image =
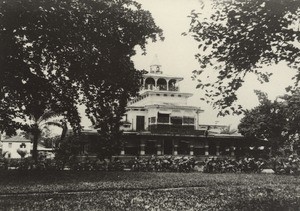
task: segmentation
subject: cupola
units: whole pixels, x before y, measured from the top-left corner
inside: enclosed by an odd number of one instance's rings
[[[153,60],[150,65],[150,73],[161,74],[162,74],[161,66],[159,60],[158,61],[158,57],[159,56],[155,55]]]

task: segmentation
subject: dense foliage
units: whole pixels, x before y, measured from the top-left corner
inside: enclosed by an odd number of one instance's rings
[[[247,137],[253,137],[261,139],[266,140],[271,144],[272,150],[273,155],[278,154],[282,154],[282,150],[286,149],[287,153],[293,152],[298,150],[299,144],[299,133],[300,127],[299,123],[300,113],[300,90],[296,89],[289,94],[287,94],[273,101],[269,100],[266,94],[257,90],[256,93],[258,96],[260,104],[254,108],[249,110],[245,110],[245,116],[242,118],[238,127],[240,132]]]
[[[300,1],[294,0],[274,1],[276,0],[242,0],[226,1],[212,0],[212,13],[208,15],[207,11],[211,5],[205,5],[205,13],[198,13],[193,10],[190,16],[191,20],[189,33],[198,43],[199,52],[196,56],[201,69],[194,71],[194,77],[199,83],[197,87],[206,90],[204,101],[211,102],[213,106],[221,109],[220,114],[228,114],[231,112],[241,114],[241,106],[236,104],[237,96],[236,91],[242,86],[245,76],[250,73],[255,73],[261,82],[268,82],[270,74],[261,67],[276,64],[282,61],[286,62],[289,67],[298,69],[300,58],[300,49],[298,43],[300,39],[299,22],[299,13]],[[295,77],[296,86],[300,79],[300,72]],[[206,81],[204,76],[207,76],[210,80]]]
[[[129,98],[136,95],[139,87],[141,73],[135,69],[130,57],[135,54],[134,47],[138,45],[144,50],[148,40],[156,41],[158,37],[162,38],[162,31],[156,26],[150,12],[141,9],[141,5],[132,0],[59,0],[13,0],[9,1],[3,0],[0,3],[0,93],[0,132],[4,131],[9,134],[13,134],[16,128],[21,128],[36,134],[38,132],[36,123],[46,110],[51,110],[66,117],[76,133],[80,131],[80,118],[76,107],[80,103],[87,105],[86,114],[97,121],[96,125],[106,141],[110,142],[118,140],[120,119],[124,112],[126,103]]]
[[[215,158],[217,159],[211,159],[206,162],[205,161],[204,172],[209,173],[229,173],[227,172],[235,173],[239,172],[250,173],[259,173],[261,172],[263,168],[267,168],[266,163],[267,165],[266,160],[261,159],[257,159],[249,157],[244,157],[246,158],[241,158],[237,160],[235,159],[221,159]]]
[[[250,157],[245,157],[237,159],[229,158],[210,158],[203,161],[197,161],[191,157],[175,157],[167,156],[159,157],[153,156],[150,158],[137,158],[126,160],[121,160],[117,157],[111,160],[85,156],[84,157],[69,155],[75,152],[79,153],[80,148],[80,144],[76,145],[73,144],[72,147],[65,147],[66,154],[58,153],[57,158],[55,159],[47,158],[46,154],[39,156],[39,163],[34,163],[31,157],[20,159],[0,159],[0,170],[8,170],[15,169],[26,172],[31,172],[32,170],[47,171],[63,171],[67,170],[76,171],[122,171],[145,172],[193,172],[218,173],[261,173],[265,169],[277,174],[285,174],[300,175],[300,160],[299,156],[293,155],[286,157],[275,157],[270,159],[266,159]]]

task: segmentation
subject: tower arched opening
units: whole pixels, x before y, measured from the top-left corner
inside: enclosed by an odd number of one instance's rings
[[[145,89],[148,89],[153,90],[155,86],[155,80],[153,78],[149,77],[150,78],[146,78],[145,81]]]
[[[169,80],[168,86],[170,91],[178,91],[178,88],[176,84],[177,81],[174,79],[170,79],[172,80]]]
[[[167,81],[163,78],[159,78],[157,81],[157,86],[159,89],[160,90],[167,90]]]

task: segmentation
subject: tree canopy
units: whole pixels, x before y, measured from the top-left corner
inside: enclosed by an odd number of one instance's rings
[[[198,42],[199,53],[195,55],[200,65],[200,70],[193,71],[193,77],[199,81],[197,88],[203,88],[206,92],[204,99],[215,107],[221,110],[220,114],[241,113],[241,105],[236,104],[237,96],[236,91],[241,87],[247,74],[252,73],[256,74],[261,82],[268,82],[272,72],[266,72],[262,67],[275,64],[282,61],[286,62],[289,67],[298,69],[300,61],[300,49],[298,43],[300,39],[300,34],[299,27],[300,1],[296,0],[242,0],[226,1],[212,0],[213,13],[209,15],[192,11],[190,18],[191,20],[189,34]],[[203,73],[208,73],[209,77],[214,79],[211,81],[203,80]],[[297,86],[300,79],[300,70],[295,77],[295,85]]]
[[[242,119],[238,127],[240,132],[247,137],[253,137],[268,140],[273,148],[274,151],[276,151],[281,147],[299,145],[299,138],[300,126],[299,122],[300,114],[300,90],[296,89],[289,94],[279,97],[276,100],[272,101],[268,99],[267,94],[259,91],[255,91],[258,96],[260,104],[256,107],[250,110],[245,110],[245,115]]]
[[[156,42],[157,38],[162,39],[162,30],[156,26],[150,12],[143,10],[139,4],[132,0],[12,0],[8,1],[2,0],[0,4],[0,87],[0,131],[12,134],[16,128],[24,127],[34,127],[34,123],[27,123],[32,118],[39,119],[47,109],[60,114],[66,117],[75,131],[80,131],[80,119],[77,107],[79,103],[87,105],[86,113],[92,119],[96,119],[100,126],[110,123],[110,126],[101,127],[102,131],[109,131],[124,112],[126,103],[129,98],[136,95],[139,88],[141,73],[135,69],[130,57],[135,54],[134,47],[138,45],[145,51],[145,45],[149,39]],[[108,119],[115,120],[108,123]]]

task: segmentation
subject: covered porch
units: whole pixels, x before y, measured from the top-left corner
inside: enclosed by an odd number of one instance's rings
[[[263,144],[259,142],[253,142],[250,140],[248,140],[242,136],[227,136],[225,135],[221,136],[190,135],[186,135],[154,134],[144,132],[146,133],[138,133],[124,134],[124,138],[125,142],[120,152],[120,156],[149,156],[153,155],[162,156],[192,156],[200,158],[206,158],[211,156],[224,157],[239,157],[244,156],[247,150],[251,147],[258,147]]]

